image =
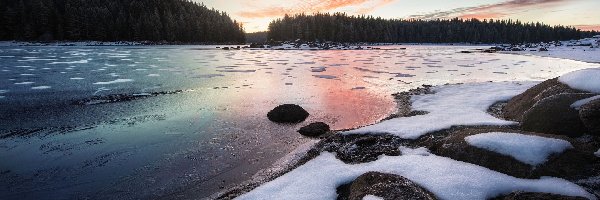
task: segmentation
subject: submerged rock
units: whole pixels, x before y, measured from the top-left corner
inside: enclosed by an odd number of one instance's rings
[[[293,104],[284,104],[278,106],[272,110],[268,112],[267,116],[270,121],[281,123],[298,123],[304,121],[309,115],[309,113],[301,107],[297,105]]]
[[[523,192],[514,192],[509,194],[494,198],[491,200],[586,200],[586,198],[582,197],[567,196],[554,194],[545,193]]]
[[[337,199],[340,200],[361,200],[367,195],[372,195],[380,197],[386,200],[406,199],[415,200],[433,200],[437,198],[430,192],[413,182],[401,176],[392,174],[388,174],[377,172],[367,172],[357,178],[351,183],[340,186],[337,190],[339,195]]]
[[[579,116],[585,126],[588,130],[589,131],[588,133],[592,135],[596,135],[596,136],[600,135],[600,99],[597,99],[585,104],[580,108],[579,112]]]
[[[320,122],[315,122],[303,127],[298,130],[299,133],[305,136],[312,137],[316,137],[324,134],[330,131],[330,127],[326,123]]]
[[[564,135],[572,137],[580,136],[588,132],[585,126],[579,116],[579,112],[574,108],[570,107],[573,103],[579,100],[591,97],[594,95],[592,94],[580,94],[566,93],[552,96],[539,101],[533,106],[523,115],[522,124],[522,129],[528,131],[539,132],[553,134]]]

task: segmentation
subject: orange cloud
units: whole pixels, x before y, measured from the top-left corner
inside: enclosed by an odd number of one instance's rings
[[[328,12],[335,9],[340,8],[352,6],[365,6],[358,9],[358,14],[364,14],[369,12],[378,7],[383,6],[396,0],[378,0],[374,3],[368,3],[374,1],[364,0],[325,0],[327,1],[319,0],[305,0],[303,1],[297,2],[293,5],[289,7],[279,6],[273,6],[251,11],[244,11],[239,13],[240,17],[251,18],[257,18],[280,17],[286,14],[311,13],[324,12]],[[362,5],[367,3],[369,5]]]
[[[500,18],[508,16],[517,12],[521,12],[525,10],[530,9],[534,7],[537,9],[553,7],[561,5],[568,2],[573,0],[510,0],[499,3],[483,5],[479,6],[458,8],[452,10],[444,11],[439,11],[431,13],[420,15],[412,15],[408,18],[424,19],[428,19],[451,18],[455,17],[462,18],[472,18],[483,19]]]
[[[584,31],[600,31],[600,24],[592,24],[590,25],[574,25],[575,28],[580,29]]]

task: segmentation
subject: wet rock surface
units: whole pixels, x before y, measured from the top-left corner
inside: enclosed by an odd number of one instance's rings
[[[298,123],[304,121],[309,115],[309,114],[306,110],[299,106],[294,104],[284,104],[276,107],[272,110],[268,112],[267,116],[270,121],[281,123]]]
[[[380,197],[386,200],[406,199],[417,200],[432,200],[436,199],[432,193],[411,181],[401,176],[376,172],[368,172],[358,177],[350,183],[337,187],[338,196],[337,200],[362,200],[367,195],[372,195]]]
[[[579,116],[584,125],[588,130],[590,134],[598,136],[600,136],[600,99],[597,99],[585,104],[580,108],[579,112]]]
[[[326,123],[320,122],[315,122],[303,127],[298,130],[299,133],[305,136],[312,137],[317,137],[321,135],[325,134],[330,131],[330,127]]]

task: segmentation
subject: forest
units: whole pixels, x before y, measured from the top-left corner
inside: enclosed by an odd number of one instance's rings
[[[245,41],[245,33],[241,24],[233,20],[225,13],[188,0],[49,0],[0,0],[0,40],[41,41],[81,41],[85,40],[104,41],[147,41],[177,43],[241,43]]]
[[[292,16],[286,15],[282,18],[276,19],[269,24],[268,40],[283,41],[299,39],[310,41],[361,42],[406,43],[457,43],[461,42],[478,43],[509,43],[542,42],[576,39],[593,36],[598,32],[581,31],[572,27],[560,26],[551,26],[540,23],[524,23],[519,21],[505,20],[451,19],[425,20],[409,19],[385,19],[368,16],[349,16],[343,13],[318,13],[311,15],[299,14]]]

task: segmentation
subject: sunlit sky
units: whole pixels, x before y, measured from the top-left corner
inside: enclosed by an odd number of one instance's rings
[[[459,17],[463,18],[496,19],[516,19],[526,22],[541,22],[552,25],[565,25],[574,26],[583,30],[600,30],[600,0],[193,0],[204,3],[207,7],[227,12],[234,19],[243,23],[247,32],[266,31],[271,20],[281,17],[285,14],[325,12],[345,12],[351,15],[371,15],[386,18],[416,18],[427,19]]]

